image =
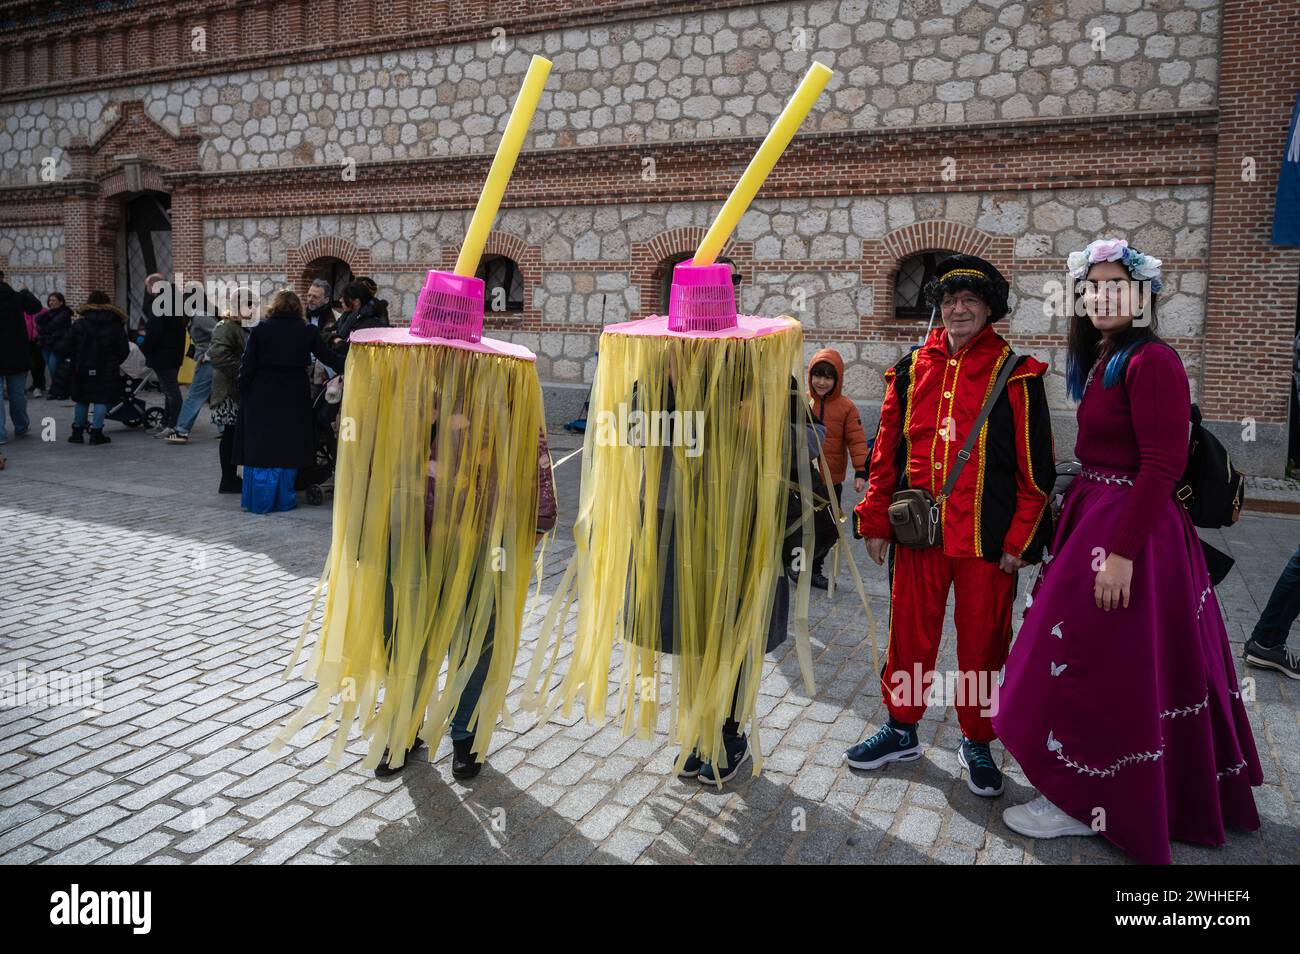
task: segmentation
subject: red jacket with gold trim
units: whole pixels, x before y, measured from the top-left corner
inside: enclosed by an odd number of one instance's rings
[[[938,496],[1011,349],[989,324],[961,349],[951,354],[945,329],[936,328],[925,342],[887,372],[879,426],[871,457],[867,496],[854,508],[863,537],[893,539],[887,511],[896,490],[921,487]],[[1048,407],[1042,377],[1048,365],[1030,356],[1017,356],[1014,371],[992,410],[950,496],[941,507],[943,552],[953,557],[980,557],[996,563],[1006,551],[1032,564],[1039,561],[1052,531],[1048,501],[1055,478],[1055,460]]]

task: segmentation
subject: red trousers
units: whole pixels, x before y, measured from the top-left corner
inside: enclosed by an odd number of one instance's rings
[[[989,742],[996,737],[990,720],[996,709],[998,674],[1007,658],[1011,637],[1011,615],[1017,576],[1003,572],[998,565],[978,557],[949,557],[939,548],[911,549],[895,545],[887,664],[882,677],[882,695],[891,714],[898,722],[913,724],[922,720],[928,699],[954,705],[963,734],[972,741]],[[949,591],[955,587],[958,673],[934,673],[938,656]]]

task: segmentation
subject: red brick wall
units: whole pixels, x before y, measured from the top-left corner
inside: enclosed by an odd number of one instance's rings
[[[1300,4],[1293,0],[1227,0],[1223,13],[1219,119],[1210,243],[1211,265],[1204,339],[1204,406],[1207,416],[1224,421],[1252,417],[1263,424],[1287,422],[1292,338],[1295,334],[1297,286],[1300,281],[1300,249],[1275,247],[1270,241],[1276,188],[1290,115],[1300,86]],[[1242,161],[1254,160],[1254,181],[1243,181]]]

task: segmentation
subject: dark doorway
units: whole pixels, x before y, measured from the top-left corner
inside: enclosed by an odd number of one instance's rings
[[[122,229],[119,238],[117,288],[117,305],[129,315],[133,327],[142,321],[142,305],[147,275],[159,273],[169,282],[173,281],[171,247],[170,196],[160,192],[147,191],[130,194],[123,198]]]
[[[316,279],[323,279],[329,283],[332,290],[331,303],[333,307],[341,307],[342,292],[353,279],[353,274],[350,265],[341,259],[326,256],[315,259],[307,265],[304,271],[302,284],[305,291]]]

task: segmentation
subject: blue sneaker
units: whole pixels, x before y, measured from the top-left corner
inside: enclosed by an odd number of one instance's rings
[[[913,761],[920,758],[921,750],[915,727],[897,728],[887,722],[872,736],[847,750],[844,758],[851,768],[866,770],[876,769],[888,763]]]
[[[712,763],[706,762],[702,763],[697,780],[702,784],[719,786],[731,780],[738,774],[743,763],[749,760],[751,755],[746,736],[742,734],[735,737],[724,737],[723,741],[726,755],[726,767],[718,771]]]
[[[1003,776],[993,759],[988,743],[976,742],[963,738],[958,750],[959,762],[963,768],[967,770],[967,783],[970,790],[977,795],[985,797],[995,797],[1003,794]]]

